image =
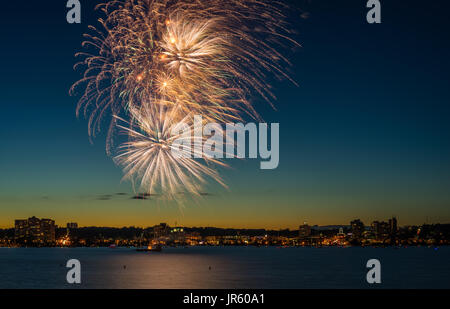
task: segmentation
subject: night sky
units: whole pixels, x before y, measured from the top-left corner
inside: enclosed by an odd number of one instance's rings
[[[311,224],[348,224],[353,218],[360,218],[367,223],[396,215],[400,225],[450,221],[450,55],[448,6],[445,1],[382,1],[382,24],[366,24],[366,1],[313,0],[292,2],[300,9],[291,22],[299,33],[297,39],[303,46],[292,57],[292,74],[300,86],[295,86],[286,81],[274,83],[276,111],[259,101],[256,106],[266,121],[280,123],[280,164],[277,170],[259,170],[259,160],[231,161],[232,168],[222,172],[230,190],[211,185],[206,188],[208,195],[198,204],[189,203],[181,210],[174,204],[165,205],[152,200],[135,200],[130,183],[121,181],[122,171],[105,152],[105,136],[100,136],[90,143],[85,118],[76,118],[75,109],[78,98],[67,95],[71,84],[80,78],[81,71],[73,71],[74,54],[81,49],[82,36],[101,14],[93,11],[95,0],[82,0],[82,25],[67,24],[65,1],[4,1],[1,12],[0,140],[0,227],[12,227],[14,219],[33,216],[54,218],[59,226],[73,220],[83,226],[97,225],[120,226],[149,226],[162,222],[191,226],[294,228],[305,221]]]

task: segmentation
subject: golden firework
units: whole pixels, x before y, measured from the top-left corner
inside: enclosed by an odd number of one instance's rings
[[[191,115],[186,115],[180,120],[179,109],[149,104],[145,104],[137,110],[133,107],[129,110],[133,115],[133,120],[129,123],[116,116],[116,118],[128,126],[118,125],[129,137],[129,141],[119,147],[119,153],[114,159],[124,167],[125,174],[124,178],[138,184],[139,191],[154,195],[162,195],[167,198],[178,201],[187,193],[199,197],[202,193],[202,186],[208,178],[212,179],[226,187],[218,172],[209,166],[214,165],[227,166],[223,162],[203,155],[203,143],[206,138],[202,136],[202,143],[191,143],[194,136],[194,127]],[[187,142],[190,146],[185,148],[173,142],[176,141]],[[203,163],[193,157],[202,157]]]
[[[169,139],[167,127],[194,115],[201,115],[205,121],[224,123],[231,121],[241,121],[245,114],[259,120],[259,116],[250,100],[256,94],[270,103],[274,97],[267,82],[269,74],[282,78],[290,78],[285,72],[289,62],[282,54],[283,47],[298,45],[291,37],[284,14],[285,7],[281,3],[262,0],[117,0],[98,5],[105,15],[105,19],[99,19],[102,29],[91,28],[93,34],[87,34],[83,45],[88,51],[76,55],[83,58],[75,67],[83,66],[85,70],[82,78],[71,87],[71,94],[81,88],[83,92],[77,107],[77,114],[83,112],[89,119],[89,134],[94,137],[100,129],[101,120],[109,113],[113,115],[108,133],[107,152],[111,150],[112,135],[118,119],[126,119],[130,126],[127,130],[132,140],[119,148],[127,150],[119,155],[119,162],[124,165],[127,178],[137,176],[148,190],[153,190],[157,183],[163,190],[173,194],[183,186],[191,193],[199,193],[198,186],[188,180],[193,179],[202,182],[201,173],[219,179],[210,167],[193,160],[176,161],[166,153]],[[210,163],[221,164],[218,160],[206,160]],[[137,133],[136,125],[145,132]],[[117,126],[125,130],[124,125]],[[153,133],[161,134],[160,138]]]

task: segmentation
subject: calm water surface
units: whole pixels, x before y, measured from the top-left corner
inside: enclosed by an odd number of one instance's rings
[[[370,286],[365,281],[367,259],[376,258],[380,260],[382,267],[382,288],[450,288],[450,247],[433,248],[421,247],[399,248],[280,248],[232,247],[191,247],[187,248],[166,248],[160,253],[141,253],[129,248],[0,248],[0,288],[74,288],[66,282],[66,262],[70,259],[77,259],[81,262],[82,272],[82,284],[76,288],[270,288],[366,288]]]

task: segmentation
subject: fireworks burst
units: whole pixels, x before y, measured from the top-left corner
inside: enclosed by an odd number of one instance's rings
[[[284,6],[276,1],[271,4],[264,0],[117,0],[98,5],[106,17],[99,20],[103,29],[91,28],[93,35],[85,34],[87,40],[82,44],[89,52],[76,54],[84,59],[75,65],[85,67],[83,78],[72,86],[71,93],[75,93],[80,87],[84,90],[77,107],[77,114],[82,113],[89,119],[89,134],[94,137],[100,129],[101,120],[109,113],[129,118],[130,127],[127,131],[131,137],[137,139],[122,146],[129,149],[121,154],[119,162],[125,166],[126,176],[137,175],[148,190],[158,185],[163,189],[173,193],[183,187],[192,193],[199,193],[199,188],[188,179],[204,180],[198,176],[204,174],[219,179],[210,167],[193,160],[176,160],[168,154],[168,129],[176,123],[192,115],[201,115],[205,121],[223,123],[231,121],[241,121],[244,114],[259,120],[259,116],[249,99],[258,95],[270,103],[274,98],[266,79],[268,73],[280,78],[290,78],[285,72],[289,62],[280,51],[282,47],[298,45],[292,38],[283,14]],[[112,117],[107,140],[107,152],[111,150],[112,134],[119,118]],[[136,123],[143,132],[133,129]],[[216,160],[208,160],[212,163],[221,164]],[[156,131],[161,137],[155,136]]]
[[[169,199],[179,200],[186,192],[199,197],[202,192],[202,186],[208,177],[226,187],[216,169],[209,167],[211,164],[225,166],[227,165],[216,159],[203,156],[203,143],[206,139],[202,136],[202,143],[193,143],[189,150],[182,147],[178,147],[174,141],[185,141],[191,145],[191,140],[194,135],[194,127],[188,123],[192,123],[191,115],[187,115],[180,121],[174,122],[174,119],[179,119],[178,110],[154,105],[144,104],[138,111],[131,107],[130,111],[133,115],[133,121],[126,126],[118,125],[129,137],[129,141],[119,146],[120,154],[115,158],[119,164],[123,165],[125,173],[124,178],[139,184],[140,191],[155,195],[163,195]],[[200,155],[206,163],[204,165],[191,157]],[[120,121],[127,123],[123,119],[116,117]]]

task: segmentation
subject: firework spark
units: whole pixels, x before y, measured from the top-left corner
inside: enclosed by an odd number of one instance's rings
[[[108,133],[107,151],[111,151],[114,128],[118,127],[127,131],[132,140],[118,149],[128,149],[117,158],[125,167],[126,178],[139,177],[143,186],[150,190],[158,186],[172,194],[183,187],[191,193],[198,194],[199,186],[194,182],[203,182],[202,174],[219,180],[218,174],[210,167],[193,160],[175,160],[169,153],[169,129],[177,123],[193,115],[201,115],[205,121],[223,123],[231,121],[241,121],[245,114],[259,120],[259,116],[249,99],[257,95],[271,103],[274,97],[267,82],[267,75],[271,74],[279,78],[290,78],[285,72],[289,62],[281,53],[282,47],[296,46],[283,13],[285,7],[277,2],[262,0],[117,0],[98,5],[106,17],[99,20],[103,29],[91,28],[93,34],[86,34],[84,45],[88,52],[76,54],[84,59],[74,67],[85,66],[84,77],[72,86],[71,93],[83,89],[77,108],[77,114],[82,113],[89,119],[89,134],[94,137],[100,129],[101,120],[109,113],[113,115]],[[118,116],[129,119],[129,129],[117,125]],[[222,164],[219,160],[209,160],[205,163]]]

